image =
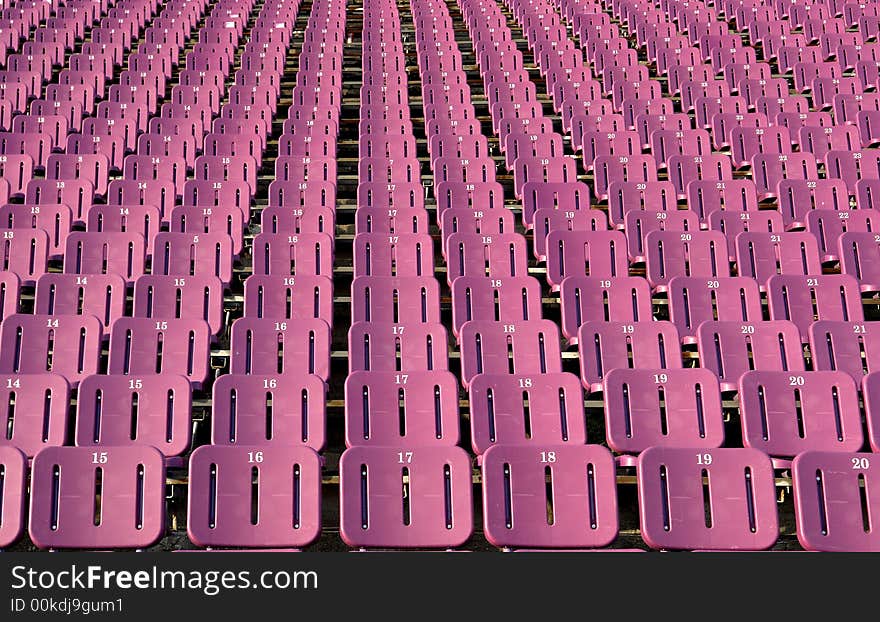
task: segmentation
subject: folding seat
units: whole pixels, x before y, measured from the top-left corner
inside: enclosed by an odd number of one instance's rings
[[[721,153],[713,153],[699,156],[677,155],[670,157],[667,168],[669,180],[673,183],[678,194],[678,198],[683,200],[687,198],[687,187],[690,182],[696,180],[728,181],[733,179],[733,175],[731,161],[729,156]]]
[[[324,445],[326,433],[326,403],[324,382],[316,375],[274,374],[258,375],[228,374],[219,376],[213,387],[212,444],[217,445],[258,445],[263,447],[282,446],[287,450],[292,446],[304,445],[319,452]]]
[[[142,234],[134,232],[82,232],[76,231],[70,233],[67,239],[64,257],[64,273],[86,275],[95,274],[116,274],[122,277],[127,283],[131,283],[145,271],[146,244]]]
[[[842,78],[842,70],[838,63],[830,62],[803,62],[798,62],[793,65],[794,81],[795,90],[801,93],[810,93],[815,79],[824,78],[838,79]]]
[[[771,319],[790,320],[798,326],[805,341],[808,335],[808,329],[814,320],[825,320],[859,322],[863,321],[863,311],[858,280],[848,275],[825,275],[808,277],[776,275],[770,278],[767,283],[769,306]]]
[[[409,183],[400,183],[392,184],[380,182],[359,182],[357,192],[357,204],[358,208],[366,207],[388,209],[395,208],[399,209],[424,208],[424,191],[420,182],[417,180]],[[293,192],[277,185],[284,182],[276,182],[270,188],[284,189],[289,195]],[[270,205],[279,204],[274,198],[270,198]],[[435,190],[436,196],[440,196],[439,184]],[[454,182],[447,182],[447,186],[456,186]],[[335,200],[330,204],[335,208]]]
[[[819,174],[816,168],[816,158],[812,154],[798,153],[761,153],[752,156],[752,178],[757,186],[759,199],[763,201],[777,197],[779,183],[784,180],[819,180]]]
[[[453,332],[457,337],[466,321],[476,320],[502,322],[509,324],[541,319],[541,290],[539,282],[533,277],[524,276],[487,279],[483,276],[460,276],[452,283],[452,324]]]
[[[708,278],[693,276],[677,276],[670,280],[668,286],[669,316],[685,343],[694,343],[698,328],[702,322],[718,320],[744,323],[759,322],[763,321],[760,291],[754,279],[739,277]]]
[[[399,159],[416,157],[416,145],[414,137],[410,135],[361,135],[359,139],[359,153],[362,158],[380,158]]]
[[[576,211],[561,210],[549,207],[540,209],[533,214],[534,224],[534,255],[540,261],[545,261],[547,253],[547,236],[554,231],[604,231],[608,229],[607,217],[603,211],[596,209],[584,209]]]
[[[489,320],[473,320],[462,325],[460,332],[462,383],[466,389],[476,375],[486,373],[506,373],[521,374],[561,372],[561,360],[559,331],[557,326],[550,320],[532,319],[528,321],[505,324]]]
[[[3,473],[3,486],[0,490],[0,548],[5,548],[15,543],[23,534],[26,521],[27,479],[28,461],[23,453],[13,446],[0,446],[0,469]]]
[[[739,275],[755,278],[759,284],[766,283],[767,279],[777,274],[792,275],[804,275],[821,274],[822,270],[816,238],[811,233],[800,232],[772,233],[744,232],[736,235],[736,260]]]
[[[161,216],[158,208],[152,205],[114,205],[94,204],[86,211],[86,229],[88,233],[118,232],[140,234],[144,239],[146,256],[152,256],[154,240],[160,229],[161,223]]]
[[[13,272],[0,271],[0,323],[4,319],[16,313],[18,313],[21,295],[21,282],[18,276]]]
[[[840,94],[835,96],[833,102],[833,118],[838,124],[841,123],[859,124],[859,114],[862,112],[872,112],[880,109],[880,94],[876,93],[863,93],[854,95]],[[826,112],[825,114],[829,119],[832,115]]]
[[[583,163],[586,171],[592,171],[595,159],[600,155],[631,156],[641,154],[641,142],[637,131],[629,130],[614,132],[608,132],[596,130],[590,130],[583,133],[581,147],[583,151]],[[574,174],[571,174],[571,182],[576,180]]]
[[[850,207],[849,194],[844,182],[838,179],[792,180],[784,179],[778,183],[778,200],[779,208],[786,226],[803,226],[810,212],[814,210],[839,210],[846,211]]]
[[[760,451],[748,448],[713,448],[702,451],[692,448],[655,447],[640,453],[637,466],[641,534],[644,541],[654,549],[762,550],[770,548],[777,541],[779,530],[774,473],[770,459]]]
[[[618,530],[616,480],[614,459],[608,449],[595,445],[581,445],[539,444],[534,447],[503,445],[493,446],[484,454],[482,466],[484,520],[484,533],[490,543],[499,547],[566,548],[590,548],[607,546],[616,538]]]
[[[10,197],[19,197],[24,195],[26,187],[33,178],[34,170],[34,159],[29,155],[24,154],[22,155],[3,155],[0,159],[0,177],[8,182],[9,186],[9,193]]]
[[[255,445],[244,444],[237,446],[203,446],[192,453],[189,464],[190,473],[187,534],[196,545],[207,547],[294,548],[306,546],[318,538],[321,527],[321,458],[309,447],[279,447],[260,443]]]
[[[107,446],[95,453],[91,447],[52,447],[42,450],[34,459],[32,471],[29,536],[39,548],[145,548],[158,541],[165,531],[165,467],[160,451],[145,445]]]
[[[115,320],[110,332],[110,352],[108,368],[108,374],[140,375],[145,374],[177,374],[186,377],[197,390],[208,378],[209,368],[210,328],[204,320],[184,319],[155,320],[151,318],[123,318]]]
[[[191,431],[191,387],[186,378],[168,373],[158,374],[148,373],[141,377],[133,378],[129,375],[95,375],[85,378],[80,384],[78,391],[75,440],[78,447],[102,448],[106,446],[120,447],[134,445],[147,445],[159,449],[166,458],[178,456],[189,450]]]
[[[564,278],[571,276],[596,276],[604,278],[611,278],[628,275],[628,266],[626,250],[626,239],[621,231],[554,231],[547,235],[547,279],[554,290],[558,290]]]
[[[729,276],[730,272],[726,254],[727,243],[722,233],[712,231],[683,231],[667,230],[650,231],[645,239],[647,278],[651,286],[661,291],[665,291],[671,278],[678,276],[692,276],[710,279]]]
[[[674,208],[669,211],[650,211],[646,209],[635,209],[627,211],[623,227],[627,241],[628,256],[632,263],[644,263],[648,252],[646,244],[647,240],[647,235],[653,231],[678,232],[682,234],[700,231],[700,223],[696,215],[688,210],[678,210]]]
[[[863,179],[880,179],[880,149],[867,149],[863,150],[843,151],[827,151],[825,158],[825,173],[827,178],[836,178],[844,180],[850,193],[854,193],[857,183]]]
[[[54,373],[63,376],[74,388],[83,377],[99,372],[102,335],[102,328],[98,319],[88,315],[75,316],[63,315],[55,316],[14,314],[4,319],[0,336],[0,372],[9,374]]]
[[[402,446],[423,447],[456,445],[460,437],[458,403],[458,382],[449,371],[420,371],[401,374],[391,371],[358,371],[349,375],[345,383],[346,446]]]
[[[401,450],[395,447],[354,447],[344,452],[340,460],[340,535],[348,545],[360,547],[428,548],[435,547],[454,547],[462,544],[471,536],[473,516],[470,457],[460,447],[420,447]],[[390,503],[392,498],[398,498],[401,503]]]
[[[713,129],[713,121],[714,117],[721,114],[740,115],[748,114],[748,105],[744,97],[736,95],[711,95],[694,97],[693,104],[697,126],[707,129]],[[731,117],[727,120],[735,120],[735,117]]]
[[[872,527],[877,511],[877,487],[870,470],[871,462],[876,454],[810,450],[797,455],[792,463],[792,475],[797,537],[802,547],[808,550],[825,551],[847,551],[860,552],[880,550],[880,541]]]
[[[788,128],[775,126],[767,127],[754,127],[736,126],[730,132],[730,143],[734,165],[738,168],[750,167],[753,157],[762,153],[775,154],[790,154],[792,150],[792,141]],[[758,119],[766,118],[759,113],[755,113],[760,115]]]
[[[182,205],[187,206],[237,208],[241,211],[245,222],[250,221],[250,203],[249,188],[245,182],[225,181],[187,180],[184,184],[182,194]],[[330,188],[314,187],[309,184],[299,190],[303,193],[313,193],[317,204],[324,205],[323,200],[329,200],[330,204],[335,204],[335,190],[332,198],[328,197]],[[274,193],[270,194],[270,205],[281,205],[295,207],[292,204],[288,205],[287,200],[292,197],[294,193],[287,194],[276,187]],[[167,219],[171,213],[170,208],[163,212]],[[306,207],[302,203],[297,203],[296,207]]]
[[[569,345],[576,345],[578,341],[578,329],[586,322],[636,322],[652,319],[652,307],[651,292],[646,280],[640,277],[623,276],[612,279],[584,276],[573,276],[562,280],[560,297],[562,318],[561,324],[562,332]]]
[[[106,195],[108,189],[110,161],[105,154],[93,154],[70,155],[60,154],[53,154],[49,156],[46,167],[46,179],[53,180],[81,179],[91,183],[96,195],[102,196]]]
[[[150,133],[138,135],[136,153],[142,156],[152,156],[162,158],[171,158],[175,160],[183,160],[188,168],[193,168],[196,156],[196,139],[193,135],[183,134],[170,135],[170,134]]]
[[[328,157],[324,158],[314,157],[281,156],[276,159],[275,172],[276,180],[300,182],[335,182],[337,177],[336,157]],[[251,190],[255,191],[256,186],[251,183]],[[253,174],[255,179],[256,170],[254,167]]]
[[[237,256],[242,250],[244,235],[243,213],[240,208],[233,205],[203,206],[185,205],[176,207],[171,211],[170,222],[170,229],[172,233],[204,234],[225,235],[232,239],[232,253]]]
[[[0,421],[5,432],[0,442],[0,466],[8,466],[3,464],[3,458],[9,458],[8,450],[10,446],[19,450],[30,459],[41,449],[50,446],[59,446],[64,444],[67,430],[70,389],[67,380],[61,375],[43,371],[37,374],[12,374],[6,377],[0,392],[8,406]]]
[[[701,129],[687,129],[683,130],[659,129],[651,133],[650,140],[650,149],[660,168],[665,167],[672,155],[691,155],[695,156],[711,152],[712,147],[708,131]]]
[[[0,155],[26,155],[30,156],[36,168],[44,168],[54,144],[54,137],[46,132],[25,129],[0,133]]]
[[[116,274],[87,274],[83,275],[48,273],[43,275],[37,280],[34,306],[36,313],[47,315],[68,315],[93,316],[99,320],[103,328],[108,330],[115,319],[124,315],[126,304],[126,283],[123,277]]]
[[[356,235],[354,253],[354,276],[418,276],[434,274],[433,258],[433,242],[428,234],[419,234],[389,235],[378,233]],[[326,272],[322,269],[321,274],[330,274],[331,266],[328,266]]]
[[[72,216],[70,208],[64,205],[6,204],[0,207],[0,229],[8,231],[20,229],[31,229],[44,231],[48,237],[48,258],[53,259],[58,258],[63,255],[67,237],[70,231],[72,222]]]
[[[655,181],[642,182],[634,181],[612,181],[608,189],[608,213],[611,224],[619,227],[625,223],[627,215],[632,211],[672,212],[677,209],[677,196],[674,186],[668,181]]]
[[[212,334],[219,335],[223,328],[224,311],[223,306],[223,286],[219,278],[209,275],[171,276],[145,275],[135,280],[133,316],[157,319],[194,319],[203,320],[208,323]]]
[[[813,323],[808,330],[811,356],[813,357],[813,368],[817,370],[843,371],[849,373],[857,383],[861,383],[863,377],[878,368],[878,350],[871,322],[835,321],[822,319]]]
[[[797,374],[777,371],[751,371],[743,374],[739,382],[739,398],[744,445],[761,450],[774,457],[791,458],[805,451],[858,451],[863,443],[858,393],[852,378],[844,372],[822,371],[809,371]]]
[[[740,376],[750,370],[799,372],[804,371],[805,367],[798,325],[785,321],[775,320],[743,323],[739,321],[705,321],[697,326],[696,338],[701,366],[715,372],[721,383],[721,391],[736,391]]]
[[[453,233],[446,239],[446,253],[448,262],[447,281],[451,287],[456,278],[462,276],[479,276],[497,279],[523,276],[527,276],[527,254],[525,238],[518,233],[508,233],[497,235],[487,235],[468,233]],[[423,270],[420,274],[429,273]],[[361,240],[356,240],[357,246]]]
[[[862,291],[867,292],[880,291],[880,280],[876,266],[876,261],[880,261],[880,236],[876,233],[867,231],[863,232],[848,230],[840,235],[837,240],[838,254],[842,273],[853,276],[858,282]]]
[[[613,155],[601,155],[596,157],[593,163],[594,185],[594,194],[600,201],[608,198],[610,185],[617,182],[639,183],[656,182],[658,165],[653,155],[646,155],[621,156]]]
[[[397,277],[379,276],[359,276],[354,279],[351,286],[352,321],[375,321],[401,323],[422,322],[440,323],[440,302],[439,285],[433,277],[427,276],[422,277],[412,276]]]
[[[688,209],[697,214],[702,222],[706,222],[710,216],[717,212],[749,212],[758,210],[757,192],[753,181],[745,179],[719,181],[709,180],[695,180],[690,182],[687,187],[687,199]]]
[[[217,276],[225,286],[232,281],[233,247],[232,238],[224,233],[193,234],[189,233],[161,232],[155,236],[152,266],[152,275],[177,276],[181,277],[192,276]]]
[[[13,117],[12,124],[12,133],[35,135],[33,140],[42,140],[44,148],[60,147],[67,143],[67,135],[70,130],[66,117],[54,114],[43,116],[27,115],[23,114]],[[42,167],[47,165],[46,159],[48,154],[43,157],[38,151],[35,158],[35,165]],[[33,156],[33,152],[27,151]]]
[[[313,374],[326,381],[329,377],[330,355],[330,329],[327,323],[319,319],[299,319],[294,322],[278,321],[271,318],[243,317],[232,323],[230,373],[251,375],[292,373]]]
[[[186,175],[186,161],[181,158],[150,156],[133,154],[124,157],[123,176],[126,181],[133,182],[140,182],[159,181],[172,183],[177,195],[182,190]]]
[[[713,448],[721,446],[724,440],[724,423],[718,379],[707,369],[619,368],[610,370],[604,377],[605,415],[606,438],[611,450],[622,453],[637,454],[651,447],[700,447]]]

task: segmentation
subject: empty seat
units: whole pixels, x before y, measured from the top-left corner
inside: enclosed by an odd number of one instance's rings
[[[621,231],[553,231],[547,237],[547,280],[554,289],[558,289],[564,279],[571,276],[590,276],[608,279],[628,275],[628,265],[626,239]]]
[[[448,336],[443,324],[426,323],[402,324],[371,322],[358,322],[351,325],[348,335],[349,373],[361,370],[374,371],[401,371],[446,370],[448,366]]]
[[[495,445],[484,454],[482,463],[484,526],[484,534],[490,543],[499,547],[573,548],[590,548],[607,546],[617,537],[618,526],[615,464],[610,452],[599,445],[579,445],[537,444],[533,446]]]
[[[808,333],[813,369],[818,370],[843,371],[849,373],[858,385],[864,375],[880,369],[880,343],[877,338],[880,333],[872,322],[853,322],[820,320],[813,323],[809,328]]]
[[[465,451],[458,447],[404,447],[354,447],[345,451],[340,460],[340,534],[347,545],[361,547],[425,548],[460,546],[471,536],[473,524],[471,461]]]
[[[452,290],[452,324],[453,332],[457,337],[464,323],[471,320],[485,320],[508,323],[512,323],[542,318],[541,289],[538,280],[528,276],[496,278],[486,278],[482,276],[461,276],[454,280]],[[436,308],[439,312],[439,298]]]
[[[50,242],[47,233],[42,230],[25,230],[4,230],[0,239],[0,249],[2,253],[0,257],[0,270],[14,274],[19,280],[21,285],[28,286],[34,285],[38,278],[47,272]]]
[[[650,368],[676,369],[682,367],[680,337],[674,325],[669,322],[647,319],[636,322],[619,322],[593,321],[582,324],[578,333],[578,347],[581,371],[581,381],[588,391],[600,393],[603,389],[603,382],[607,373],[617,368]]]
[[[763,287],[769,278],[775,275],[806,275],[821,274],[822,268],[816,238],[811,233],[800,232],[768,233],[744,232],[736,235],[736,261],[739,275],[753,278]]]
[[[0,418],[0,427],[5,431],[0,440],[0,456],[4,456],[3,451],[10,446],[21,451],[28,457],[32,457],[41,449],[48,446],[59,446],[64,444],[67,430],[70,389],[66,379],[58,374],[42,372],[38,374],[12,374],[0,379],[0,397],[7,406]],[[3,533],[3,523],[0,523],[0,533]]]
[[[831,551],[875,552],[880,550],[880,541],[877,530],[873,528],[878,512],[878,500],[880,496],[871,465],[878,454],[816,451],[807,451],[796,456],[792,464],[792,476],[797,534],[800,543],[806,550]]]
[[[675,447],[720,447],[724,441],[724,424],[718,378],[708,369],[659,369],[643,368],[631,369],[619,368],[610,370],[604,378],[603,388],[606,436],[609,447],[617,452],[636,454],[652,446]]]
[[[562,372],[559,330],[553,321],[537,319],[509,324],[475,319],[462,325],[460,336],[462,384],[467,388],[475,376],[485,373],[537,374]]]
[[[862,301],[858,283],[853,277],[846,275],[823,275],[811,276],[777,275],[770,278],[767,283],[767,288],[770,316],[773,320],[787,320],[796,323],[805,341],[810,327],[815,320],[827,320],[857,322],[863,321],[863,312]]]
[[[306,546],[317,538],[321,529],[321,460],[311,448],[244,444],[237,446],[201,446],[190,456],[189,469],[187,532],[189,537],[197,546],[212,547],[292,548]]]
[[[39,452],[33,460],[31,486],[29,536],[39,548],[143,548],[152,545],[165,533],[165,466],[161,452],[143,444],[122,447],[106,446],[97,451],[92,447],[50,447]]]
[[[117,274],[128,283],[132,283],[145,272],[146,245],[144,238],[140,233],[130,232],[72,232],[67,239],[64,261],[64,272],[68,274],[88,275],[93,274]]]
[[[844,372],[814,371],[794,373],[782,371],[751,371],[742,375],[739,382],[739,400],[744,444],[776,457],[790,458],[804,451],[857,451],[862,448],[863,439],[857,389],[851,377]]]
[[[754,279],[743,277],[730,277],[710,278],[691,276],[676,276],[669,281],[667,293],[670,319],[685,342],[693,342],[699,325],[704,321],[720,320],[746,323],[763,321],[760,291]]]
[[[402,323],[415,322],[440,322],[440,295],[438,282],[431,276],[419,277],[414,276],[398,277],[376,276],[359,276],[354,279],[351,286],[351,322],[374,321]]]
[[[0,550],[13,544],[21,537],[26,523],[27,479],[28,464],[26,456],[13,446],[0,446],[0,470],[3,474],[3,484],[0,488]]]
[[[253,240],[253,263],[254,275],[313,276],[318,275],[331,276],[333,259],[333,242],[329,235],[321,233],[307,233],[294,235],[283,233],[260,233]]]
[[[770,548],[777,540],[779,533],[774,476],[771,462],[765,454],[755,449],[708,449],[662,448],[649,448],[640,454],[637,467],[641,536],[648,545],[656,549],[762,550]]]
[[[178,456],[189,450],[191,430],[191,387],[186,378],[168,373],[156,374],[150,373],[142,376],[120,375],[95,375],[85,378],[80,384],[78,391],[75,441],[78,447],[149,445],[158,449],[167,457]]]
[[[215,445],[248,445],[292,447],[303,444],[319,452],[324,446],[326,434],[326,390],[324,382],[317,376],[297,373],[250,375],[232,373],[219,376],[213,386],[212,405],[211,442]]]
[[[653,287],[664,290],[671,279],[677,276],[699,277],[710,279],[730,276],[726,250],[727,244],[722,233],[711,231],[697,231],[693,232],[663,231],[650,231],[645,240],[647,255],[646,269],[648,281]]]
[[[841,271],[845,274],[853,276],[858,282],[862,291],[871,292],[880,291],[880,235],[872,232],[866,232],[846,231],[839,237],[837,242]]]
[[[13,374],[33,374],[50,372],[61,375],[74,387],[85,377],[99,372],[99,368],[103,333],[100,321],[92,315],[60,315],[56,316],[15,314],[3,320],[0,335],[0,373]]]
[[[133,316],[157,319],[195,319],[207,322],[213,335],[218,335],[223,329],[223,286],[219,278],[209,275],[175,276],[145,275],[138,278],[135,283]]]
[[[111,328],[108,373],[132,376],[169,373],[184,376],[197,388],[208,379],[209,369],[210,328],[204,320],[184,319],[156,320],[149,318],[130,318],[124,317],[116,320]]]
[[[0,272],[0,322],[7,317],[18,312],[21,292],[20,291],[21,286],[19,277],[14,272]]]
[[[576,345],[578,341],[578,330],[583,323],[590,321],[602,322],[606,321],[635,322],[652,319],[652,303],[650,286],[644,278],[623,276],[612,279],[597,277],[572,276],[564,279],[560,287],[561,325],[563,335],[568,341],[569,345]]]
[[[359,371],[349,375],[345,383],[345,425],[347,446],[409,446],[414,447],[444,445],[449,446],[456,445],[460,437],[458,401],[458,384],[454,376],[448,371],[415,371],[404,374],[391,371]]]
[[[705,321],[697,327],[696,339],[701,366],[710,369],[718,376],[723,391],[737,390],[739,379],[745,372],[753,370],[803,372],[805,368],[800,336],[797,326],[791,322],[776,320],[772,321],[746,323],[734,321]]]
[[[525,239],[522,235],[513,232],[497,235],[489,235],[462,233],[454,233],[446,239],[446,254],[448,262],[447,281],[450,287],[459,276],[477,276],[501,279],[512,277],[523,277],[527,275],[528,256]]]
[[[186,233],[162,232],[156,235],[151,270],[153,275],[185,277],[190,276],[215,276],[225,285],[231,283],[233,268],[233,245],[232,238],[224,233],[200,233],[196,234]]]
[[[543,445],[583,445],[587,435],[583,401],[583,393],[577,377],[567,373],[520,375],[486,373],[475,377],[469,386],[470,418],[473,451],[479,455],[495,445],[519,445],[537,448]]]
[[[37,282],[34,306],[36,313],[48,315],[85,315],[97,317],[107,333],[114,320],[124,315],[126,304],[126,283],[123,277],[117,274],[72,274],[46,273]]]
[[[270,318],[280,320],[291,319],[314,318],[322,319],[332,327],[333,311],[333,281],[325,276],[285,276],[251,275],[244,282],[244,313],[245,317]]]
[[[306,319],[287,321],[279,321],[269,318],[244,317],[232,322],[230,343],[231,347],[230,374],[275,374],[292,373],[317,375],[325,381],[329,378],[330,356],[330,329],[325,321],[318,319]]]

